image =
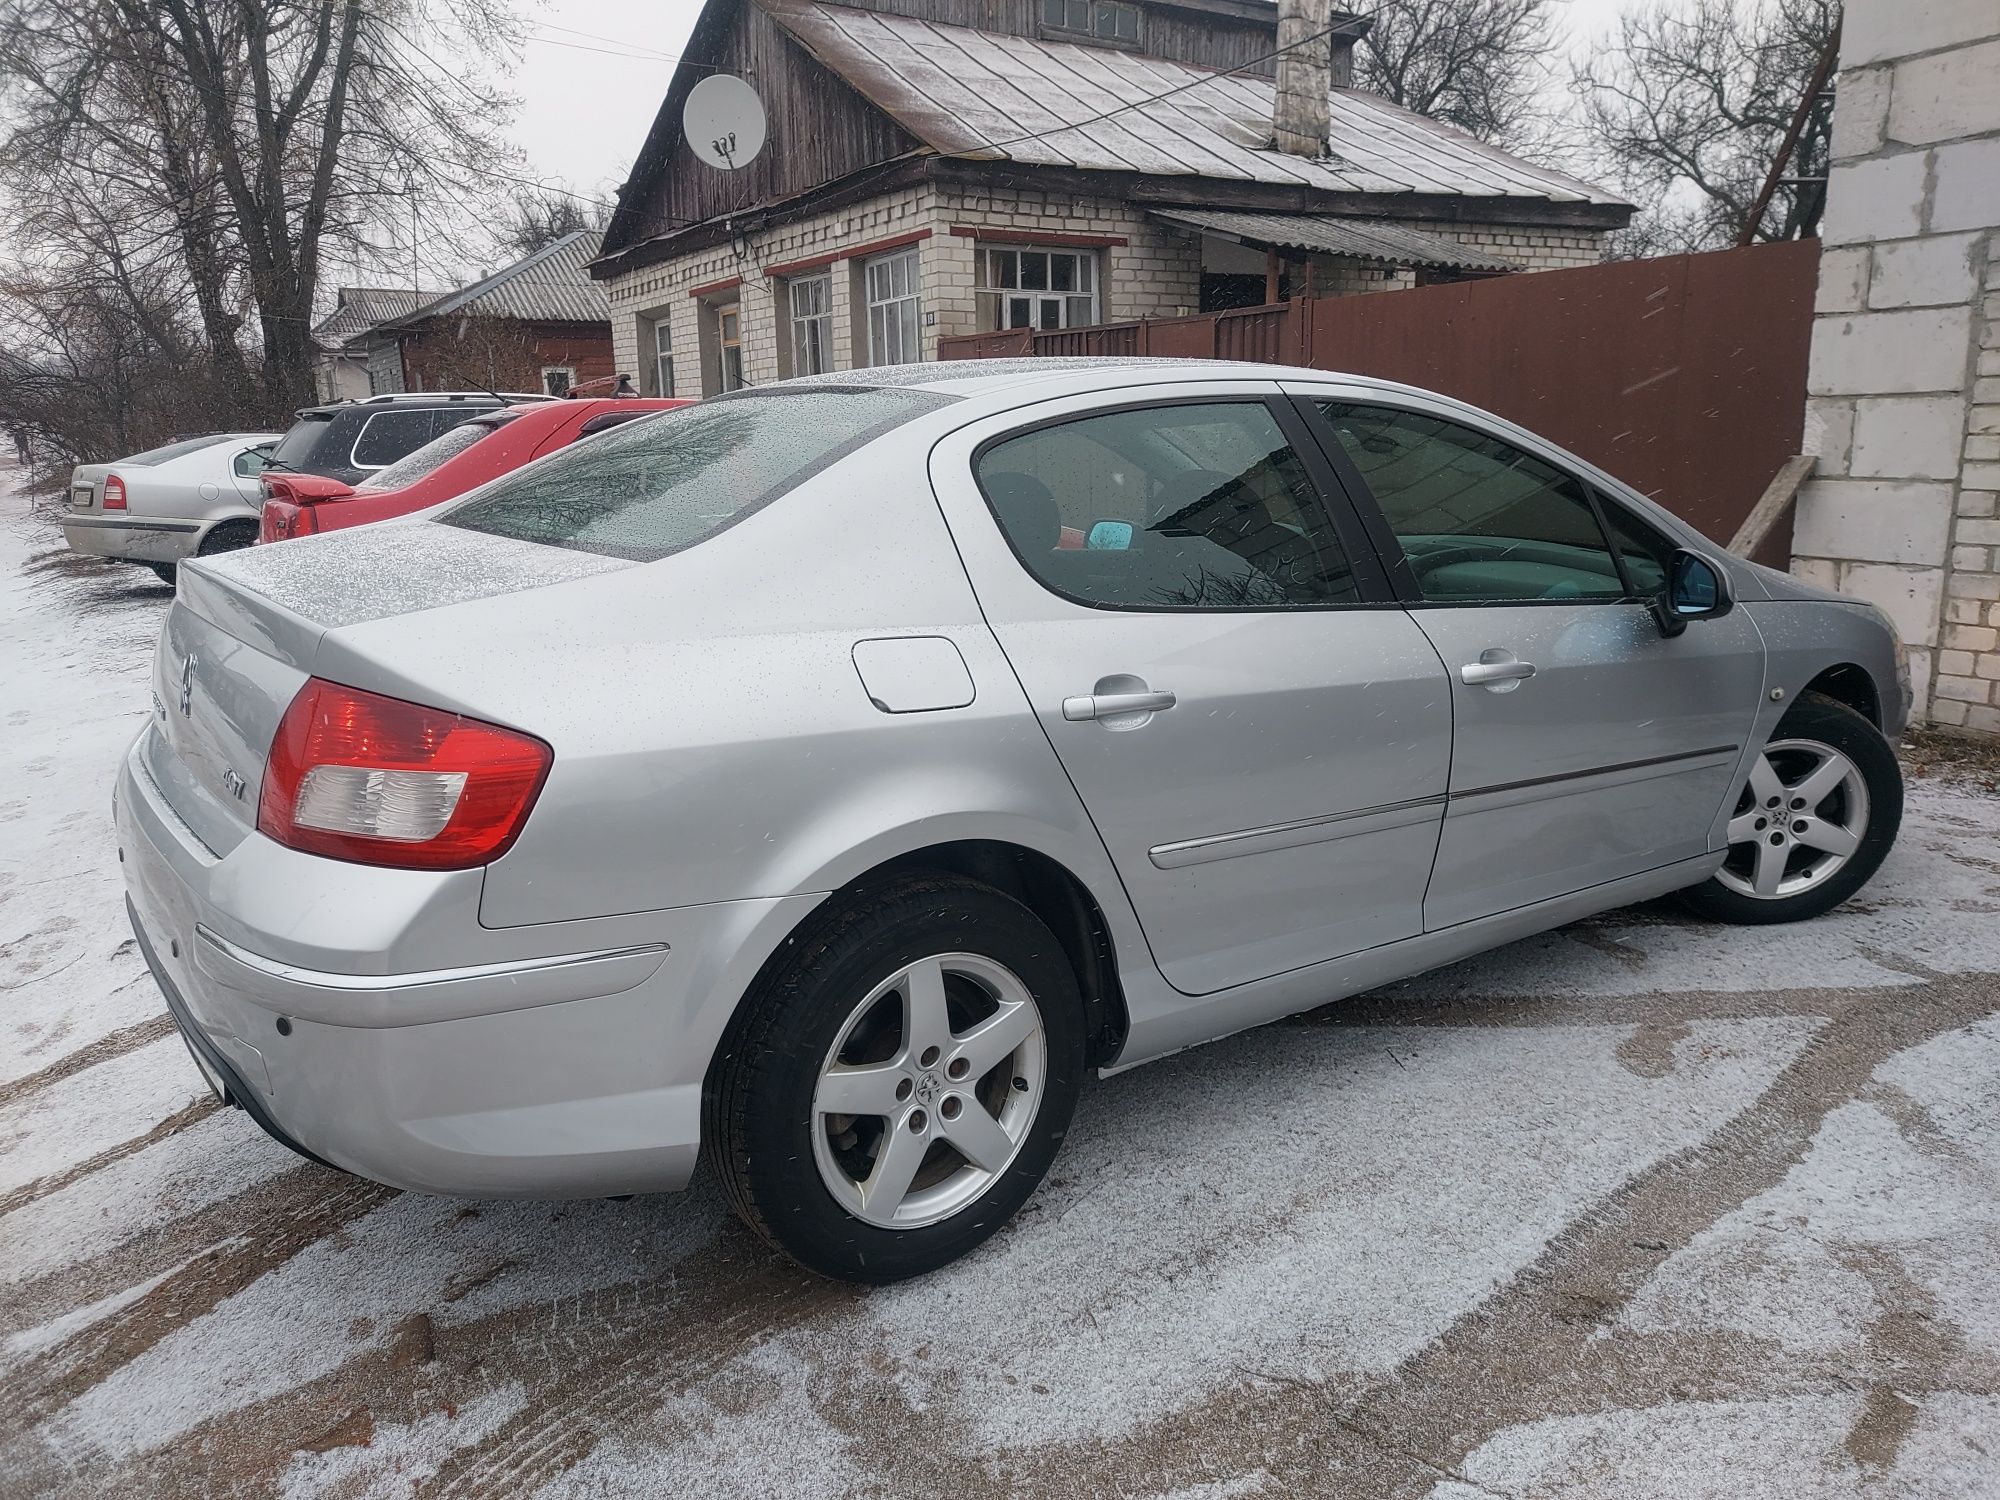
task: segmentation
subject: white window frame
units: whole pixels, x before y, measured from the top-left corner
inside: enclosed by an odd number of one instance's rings
[[[870,258],[862,264],[867,313],[869,365],[873,367],[919,362],[922,358],[921,273],[919,248],[915,245]]]
[[[653,357],[656,395],[663,398],[672,398],[675,394],[670,319],[663,317],[653,321]]]
[[[1039,330],[1088,326],[1101,322],[1101,270],[1096,249],[997,243],[979,245],[975,291],[981,329],[990,332],[1025,327]],[[1028,279],[1024,257],[1042,257],[1043,287],[1027,287],[1019,284]],[[1056,289],[1058,263],[1069,265],[1070,288]],[[1056,322],[1044,322],[1046,311],[1053,308]],[[1013,320],[1025,307],[1027,322]]]
[[[576,383],[576,371],[574,366],[566,365],[550,365],[541,367],[541,377],[544,394],[552,396],[566,396]],[[553,389],[550,377],[557,375],[564,377],[564,385],[561,391]]]
[[[791,357],[791,374],[795,376],[824,373],[834,369],[832,273],[830,269],[818,273],[792,279],[786,285]]]

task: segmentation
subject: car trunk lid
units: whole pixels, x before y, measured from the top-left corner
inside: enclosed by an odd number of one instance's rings
[[[95,512],[99,510],[103,478],[111,471],[112,466],[107,464],[77,465],[73,471],[68,493],[68,507],[73,512]]]
[[[142,763],[175,812],[206,847],[223,856],[254,828],[265,766],[274,734],[290,702],[314,671],[328,632],[374,619],[443,607],[630,566],[627,562],[419,522],[391,522],[231,553],[182,565],[178,592],[159,641],[153,672],[152,730],[142,747]],[[343,657],[350,685],[380,690],[378,684],[356,680],[350,652]]]

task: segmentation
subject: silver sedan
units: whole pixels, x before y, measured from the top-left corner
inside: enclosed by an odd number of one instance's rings
[[[73,472],[62,526],[72,551],[142,564],[171,584],[179,560],[249,546],[257,539],[259,509],[265,497],[259,477],[282,433],[209,433],[107,463],[78,466]]]
[[[1826,911],[1870,877],[1897,833],[1902,789],[1890,743],[1908,709],[1896,640],[1878,612],[1733,558],[1608,475],[1501,419],[1419,390],[1318,371],[1205,363],[1087,361],[903,367],[788,383],[645,419],[499,479],[438,512],[190,564],[158,647],[152,714],[120,774],[116,814],[136,933],[198,1062],[218,1091],[295,1150],[403,1188],[472,1195],[609,1195],[682,1188],[704,1154],[742,1217],[802,1264],[832,1275],[883,1282],[938,1267],[994,1232],[1029,1196],[1057,1153],[1086,1071],[1127,1067],[1610,908],[1675,892],[1720,921],[1786,922]]]

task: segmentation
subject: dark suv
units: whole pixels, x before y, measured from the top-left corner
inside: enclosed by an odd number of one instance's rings
[[[482,392],[436,392],[386,395],[301,409],[270,457],[272,469],[325,476],[349,485],[358,485],[467,418],[509,405],[551,399],[542,395]]]

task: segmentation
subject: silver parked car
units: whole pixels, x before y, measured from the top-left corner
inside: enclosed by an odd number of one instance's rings
[[[1133,1065],[1607,909],[1677,891],[1722,921],[1783,922],[1824,912],[1870,877],[1897,833],[1906,684],[1894,636],[1877,611],[1733,558],[1605,473],[1495,417],[1414,388],[1298,369],[1204,363],[1078,361],[900,367],[780,384],[641,420],[494,481],[441,511],[191,564],[159,642],[153,710],[117,785],[118,832],[138,938],[209,1081],[281,1140],[336,1166],[412,1189],[474,1195],[609,1195],[682,1188],[704,1152],[741,1216],[809,1268],[875,1282],[933,1269],[990,1235],[1031,1193],[1061,1144],[1085,1070]]]
[[[68,506],[60,520],[71,551],[140,563],[171,584],[179,560],[248,546],[256,540],[263,493],[260,477],[282,433],[207,433],[104,464],[78,466],[72,473]]]

